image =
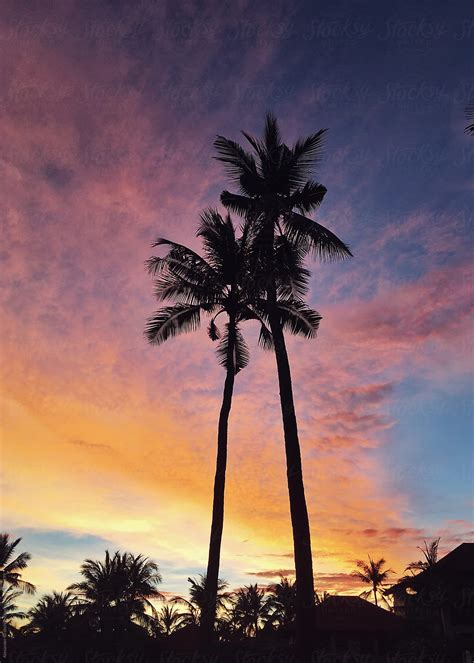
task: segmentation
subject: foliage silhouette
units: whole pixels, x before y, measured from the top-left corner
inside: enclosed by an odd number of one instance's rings
[[[21,620],[26,619],[27,615],[23,612],[19,610],[16,601],[22,594],[22,591],[18,590],[11,586],[7,587],[0,587],[0,614],[2,625],[3,636],[12,637],[17,633],[17,627],[12,623]]]
[[[84,580],[69,586],[68,590],[74,593],[78,600],[78,611],[85,615],[97,631],[111,633],[124,632],[133,628],[132,623],[135,622],[146,628],[153,628],[156,610],[151,600],[163,599],[162,594],[156,589],[161,580],[158,565],[143,555],[136,556],[129,552],[117,551],[112,555],[106,550],[104,562],[88,559],[81,565],[81,573]]]
[[[21,553],[15,556],[15,549],[21,541],[21,537],[11,541],[9,533],[0,533],[0,586],[3,587],[5,583],[28,594],[33,594],[36,589],[34,585],[22,579],[21,573],[27,566],[32,556],[27,552]]]
[[[424,542],[423,547],[417,546],[424,556],[424,560],[419,560],[415,562],[411,562],[405,569],[407,571],[416,572],[420,572],[428,569],[434,566],[438,560],[438,549],[440,538],[437,538],[428,544],[426,540]]]
[[[166,604],[157,611],[156,618],[156,624],[155,633],[161,634],[165,636],[169,636],[179,628],[185,624],[185,614],[179,611],[171,604]]]
[[[53,592],[50,594],[43,596],[33,608],[29,611],[28,615],[30,622],[26,630],[30,632],[39,632],[47,636],[61,637],[67,632],[74,614],[74,607],[76,602],[74,596],[68,592],[63,593]]]
[[[391,569],[382,569],[386,563],[385,559],[381,558],[377,561],[372,560],[368,555],[369,562],[367,563],[360,559],[356,563],[359,570],[354,572],[352,575],[360,580],[364,583],[370,585],[371,589],[361,593],[360,596],[366,600],[372,593],[375,605],[378,606],[378,596],[388,606],[388,602],[382,590],[386,585],[390,574],[395,572]]]
[[[234,598],[234,608],[233,615],[239,631],[248,637],[257,637],[258,633],[264,622],[268,619],[270,612],[270,605],[264,588],[259,588],[257,584],[245,586],[237,591]]]
[[[273,584],[268,587],[268,591],[270,594],[268,601],[268,605],[271,610],[271,615],[270,619],[272,623],[280,628],[285,628],[294,622],[296,611],[296,583],[283,576],[278,583]]]
[[[179,596],[173,598],[171,602],[183,605],[186,609],[182,616],[182,625],[200,625],[202,614],[206,607],[207,600],[206,591],[206,575],[200,574],[198,578],[190,577],[187,579],[190,584],[189,595],[189,600]],[[225,580],[218,579],[216,599],[216,610],[225,608],[225,602],[229,595],[226,591],[228,584]]]

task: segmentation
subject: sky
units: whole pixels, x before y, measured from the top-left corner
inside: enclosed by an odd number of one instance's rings
[[[8,0],[0,4],[1,147],[0,168],[2,219],[1,355],[2,361],[2,529],[20,537],[33,559],[24,577],[37,585],[39,595],[77,581],[81,561],[118,549],[146,554],[159,562],[166,594],[186,593],[188,576],[203,572],[206,567],[218,416],[224,376],[204,329],[172,340],[157,349],[143,339],[144,320],[158,307],[144,265],[155,237],[164,236],[200,249],[195,233],[200,210],[219,205],[219,193],[230,186],[211,146],[217,133],[238,140],[240,129],[260,133],[266,110],[277,114],[286,141],[328,127],[325,157],[315,176],[329,189],[316,218],[350,245],[355,257],[343,263],[309,263],[312,273],[309,301],[324,316],[316,341],[288,338],[318,590],[354,594],[362,590],[350,575],[357,559],[383,556],[397,573],[420,555],[417,546],[438,535],[442,554],[473,537],[472,282],[473,138],[465,135],[465,108],[474,96],[472,53],[474,26],[468,2],[352,2],[142,1]],[[258,349],[252,323],[244,331],[252,352],[250,365],[238,375],[230,422],[228,476],[221,574],[233,588],[252,583],[266,584],[294,571],[283,443],[274,357]]]

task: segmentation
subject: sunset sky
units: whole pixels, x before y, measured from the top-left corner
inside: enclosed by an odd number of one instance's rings
[[[157,306],[144,265],[155,237],[164,236],[200,248],[194,233],[200,209],[219,204],[219,192],[229,186],[221,165],[212,158],[216,133],[239,140],[239,129],[260,133],[266,110],[276,113],[287,141],[328,126],[325,158],[316,177],[329,189],[317,218],[350,245],[355,257],[344,263],[320,264],[312,261],[311,303],[324,317],[316,341],[289,340],[318,589],[342,593],[362,590],[349,575],[360,557],[381,556],[400,574],[425,539],[440,536],[442,553],[473,537],[472,298],[472,181],[474,139],[464,134],[465,108],[474,96],[472,57],[474,29],[469,2],[349,2],[141,1],[8,0],[0,3],[2,248],[1,331],[2,384],[2,529],[20,537],[33,558],[25,578],[37,584],[40,594],[75,582],[82,559],[102,557],[106,548],[142,552],[160,562],[166,593],[187,592],[187,577],[203,571],[206,566],[218,413],[224,376],[204,329],[153,348],[143,338],[144,322]],[[245,331],[251,350],[251,364],[238,376],[230,424],[228,482],[221,574],[234,588],[251,582],[268,583],[294,568],[275,359],[256,347],[256,329],[249,323]]]

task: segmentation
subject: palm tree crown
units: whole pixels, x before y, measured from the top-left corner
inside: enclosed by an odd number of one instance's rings
[[[181,613],[183,625],[193,624],[197,625],[200,623],[201,615],[207,604],[206,589],[206,575],[200,574],[196,577],[187,577],[190,584],[189,593],[189,600],[179,596],[173,597],[172,602],[183,606],[187,609]],[[227,581],[219,578],[217,584],[216,609],[218,611],[222,610],[225,606],[226,601],[230,595],[227,591],[228,585]]]
[[[215,146],[218,154],[216,158],[224,163],[231,180],[240,187],[238,195],[225,190],[220,197],[224,206],[244,217],[252,219],[254,246],[258,253],[266,253],[265,266],[268,271],[268,244],[273,249],[277,248],[277,238],[283,238],[299,251],[305,253],[312,252],[324,259],[344,258],[352,255],[347,245],[329,230],[306,216],[320,206],[327,189],[321,184],[311,179],[312,173],[321,160],[323,144],[326,130],[321,130],[299,140],[291,148],[283,142],[276,118],[271,114],[267,114],[263,137],[258,139],[242,131],[252,150],[248,152],[236,142],[221,136],[216,137]]]
[[[423,547],[417,546],[424,556],[424,560],[419,560],[415,562],[412,562],[404,569],[413,572],[420,572],[429,569],[437,563],[438,559],[438,549],[440,538],[437,538],[428,544],[425,539]]]
[[[27,567],[31,557],[30,553],[24,552],[15,556],[15,549],[22,539],[18,538],[14,540],[10,540],[10,535],[7,533],[0,533],[0,584],[6,583],[11,586],[29,594],[33,594],[36,589],[34,585],[26,581],[21,578],[21,572]]]
[[[151,344],[159,344],[178,334],[194,330],[200,326],[202,312],[210,316],[208,334],[212,341],[220,341],[217,350],[218,359],[224,368],[228,367],[229,324],[222,334],[215,320],[224,312],[235,321],[235,346],[231,361],[233,372],[237,373],[248,364],[249,356],[248,349],[240,329],[240,322],[253,319],[260,323],[259,345],[267,349],[272,347],[272,337],[267,325],[268,317],[268,307],[264,297],[258,295],[258,288],[249,264],[249,225],[244,225],[242,237],[237,239],[232,221],[229,215],[224,219],[216,210],[208,210],[201,215],[201,222],[197,234],[202,238],[204,247],[204,258],[183,245],[161,238],[155,241],[154,246],[166,245],[171,248],[165,257],[152,257],[147,262],[148,271],[155,277],[155,294],[159,300],[174,300],[174,304],[160,309],[148,320],[145,334]],[[277,305],[282,325],[292,333],[312,337],[317,331],[321,317],[295,296],[296,287],[304,288],[308,276],[296,254],[281,251],[281,258],[277,275],[280,294]]]
[[[373,594],[375,605],[378,605],[378,597],[380,596],[383,602],[387,602],[382,592],[382,589],[388,580],[390,574],[395,572],[391,569],[382,569],[386,563],[385,559],[381,558],[377,561],[372,560],[370,556],[368,556],[369,562],[367,563],[362,560],[358,560],[356,563],[359,570],[354,572],[352,575],[360,580],[364,583],[370,585],[371,589],[361,593],[360,597],[367,598],[372,594]]]
[[[27,630],[38,631],[43,633],[52,634],[59,636],[67,629],[74,614],[75,597],[69,592],[62,593],[54,592],[51,594],[43,596],[37,604],[29,611],[30,623]]]
[[[101,627],[106,623],[117,629],[117,623],[127,624],[133,619],[148,627],[150,620],[147,609],[155,616],[156,610],[151,600],[164,598],[156,588],[161,581],[161,575],[157,564],[143,555],[134,555],[128,552],[121,553],[117,551],[112,555],[106,550],[104,562],[88,559],[81,565],[81,574],[85,580],[71,585],[67,588],[83,600],[82,609],[95,617]]]
[[[270,605],[265,594],[265,589],[259,588],[257,584],[245,586],[237,591],[234,598],[235,603],[234,610],[234,616],[238,625],[246,636],[257,636],[258,632],[264,621],[268,618],[270,610]]]
[[[28,616],[23,612],[19,610],[15,600],[21,596],[22,592],[10,586],[5,589],[4,587],[0,587],[0,615],[3,629],[5,629],[7,636],[13,635],[17,629],[14,625],[15,621],[24,619]]]
[[[268,600],[268,605],[271,609],[271,619],[272,623],[276,623],[279,627],[286,627],[294,621],[296,608],[296,584],[285,577],[282,577],[279,582],[269,586],[267,591],[271,594]]]

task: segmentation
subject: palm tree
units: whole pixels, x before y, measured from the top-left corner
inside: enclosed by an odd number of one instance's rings
[[[180,612],[172,605],[166,604],[157,613],[157,623],[158,631],[166,636],[170,635],[178,628],[184,624],[184,615]]]
[[[215,475],[211,529],[204,601],[201,606],[201,636],[204,647],[210,644],[215,622],[219,567],[224,515],[224,499],[227,456],[228,422],[231,408],[235,375],[248,364],[249,354],[239,324],[247,320],[257,320],[260,324],[260,344],[264,347],[272,346],[271,335],[266,325],[267,313],[264,301],[256,296],[255,282],[249,268],[249,225],[244,225],[241,238],[237,239],[230,215],[223,219],[215,209],[203,212],[197,235],[203,239],[204,258],[185,246],[160,238],[153,245],[166,245],[171,248],[165,258],[153,257],[147,261],[147,269],[155,278],[155,293],[160,300],[172,299],[174,304],[158,310],[148,321],[145,333],[149,343],[159,344],[180,333],[194,330],[200,325],[201,313],[211,315],[207,333],[213,341],[219,341],[217,352],[220,363],[226,371],[223,396],[218,425],[216,470]],[[285,290],[275,304],[283,323],[294,333],[308,336],[314,334],[319,324],[320,316]],[[227,316],[225,331],[222,335],[215,321],[220,314]],[[280,273],[281,282],[285,282],[285,275]]]
[[[186,606],[186,610],[182,615],[182,625],[199,625],[202,620],[202,616],[207,604],[206,585],[206,576],[200,573],[198,578],[190,577],[187,579],[190,584],[189,595],[189,600],[179,596],[173,598],[171,602]],[[216,612],[222,610],[229,595],[226,591],[228,584],[225,580],[218,579],[216,599]]]
[[[11,586],[29,594],[33,594],[36,589],[34,585],[26,581],[21,578],[21,572],[27,567],[31,557],[30,553],[24,552],[19,554],[15,557],[15,549],[22,539],[18,538],[14,540],[10,540],[10,535],[7,533],[0,533],[0,589],[6,583]]]
[[[67,630],[74,613],[75,598],[71,593],[67,592],[63,593],[53,592],[53,593],[42,597],[36,605],[29,612],[30,623],[28,626],[28,631],[37,632],[56,637],[62,637]]]
[[[255,585],[245,586],[238,590],[235,596],[235,618],[243,632],[247,637],[257,636],[262,622],[268,618],[271,607],[266,597],[265,589],[259,588],[257,584]]]
[[[21,596],[22,592],[14,589],[15,588],[11,586],[6,589],[2,587],[0,589],[0,616],[2,637],[9,636],[13,636],[17,630],[13,624],[14,620],[20,620],[25,619],[27,615],[23,612],[19,611],[15,602],[17,598]]]
[[[411,572],[413,576],[416,572],[420,572],[431,568],[438,562],[438,549],[440,538],[437,538],[428,544],[426,540],[424,542],[424,547],[417,546],[424,556],[424,560],[419,560],[415,562],[412,562],[404,569]]]
[[[314,630],[313,618],[314,592],[310,530],[303,482],[300,449],[289,362],[283,331],[283,321],[277,309],[279,289],[277,273],[282,259],[286,262],[290,288],[300,297],[306,290],[308,273],[299,269],[297,279],[290,279],[295,258],[300,262],[309,251],[324,259],[339,259],[352,255],[348,247],[333,233],[307,216],[321,204],[327,188],[309,178],[320,160],[325,129],[298,140],[291,148],[283,143],[276,119],[268,113],[262,140],[242,132],[252,149],[249,153],[237,143],[220,135],[214,143],[218,153],[216,158],[224,163],[231,180],[241,188],[238,194],[223,191],[220,199],[225,207],[250,221],[252,232],[252,255],[257,279],[266,293],[269,325],[272,334],[277,366],[284,433],[291,518],[293,534],[297,590],[296,619],[298,649],[303,653],[311,649]]]
[[[328,591],[324,590],[325,591],[319,592],[315,591],[315,605],[319,605],[325,602],[331,595]]]
[[[156,610],[151,600],[162,599],[162,594],[156,589],[161,580],[158,565],[148,558],[141,555],[136,556],[128,552],[121,553],[117,551],[112,555],[106,550],[104,562],[88,559],[81,565],[81,573],[84,580],[67,587],[83,602],[77,605],[84,612],[88,613],[95,622],[99,630],[126,630],[134,620],[146,628],[150,628],[156,615]],[[151,611],[151,617],[147,610]]]
[[[383,602],[387,603],[387,601],[382,590],[386,583],[390,574],[395,572],[392,569],[382,569],[386,563],[385,559],[382,558],[377,561],[372,560],[370,556],[368,556],[369,562],[368,564],[361,560],[356,561],[357,567],[361,570],[353,572],[352,576],[357,578],[366,584],[370,585],[371,589],[361,593],[360,596],[366,599],[372,594],[374,599],[375,605],[378,606],[378,596],[379,594]]]
[[[268,599],[268,605],[272,610],[270,618],[273,623],[277,623],[278,627],[284,628],[294,622],[296,610],[296,583],[283,576],[279,582],[269,586],[267,591],[271,594]]]

